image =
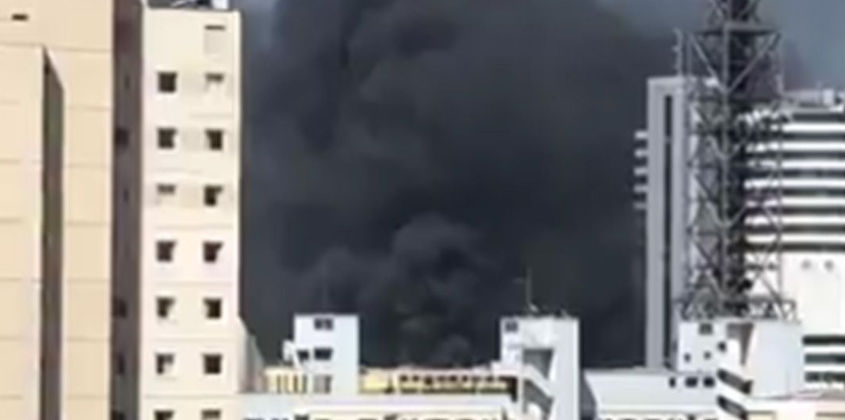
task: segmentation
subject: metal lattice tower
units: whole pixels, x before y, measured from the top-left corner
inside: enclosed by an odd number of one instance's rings
[[[794,310],[780,295],[781,218],[777,204],[781,199],[781,158],[764,162],[749,158],[749,149],[762,147],[780,151],[777,140],[779,123],[777,109],[781,94],[778,49],[780,37],[775,29],[764,24],[758,13],[760,0],[708,0],[710,5],[704,29],[683,37],[681,65],[686,81],[690,112],[687,126],[692,136],[688,166],[693,181],[688,194],[688,235],[691,240],[687,261],[689,283],[679,303],[680,316],[684,319],[706,319],[719,316],[777,318],[790,317]],[[767,232],[765,240],[750,240],[751,232]]]

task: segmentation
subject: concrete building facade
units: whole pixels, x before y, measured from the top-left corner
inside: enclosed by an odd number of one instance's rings
[[[636,133],[634,152],[634,205],[635,225],[639,226],[636,241],[639,245],[635,255],[635,265],[643,276],[645,285],[645,353],[646,365],[652,368],[666,367],[669,363],[673,337],[672,301],[676,299],[686,283],[686,269],[689,243],[686,230],[688,214],[685,199],[689,187],[688,160],[690,141],[687,120],[689,109],[685,92],[685,79],[681,77],[659,77],[649,79],[647,87],[647,103],[646,128]]]
[[[240,15],[222,2],[166,2],[144,3],[130,2],[122,12],[118,66],[122,85],[120,135],[117,157],[116,192],[121,197],[116,206],[116,306],[122,309],[114,321],[114,411],[119,418],[133,420],[231,420],[239,417],[237,395],[243,386],[242,367],[244,335],[239,316],[241,95],[241,38]]]
[[[748,150],[753,163],[745,186],[753,193],[771,198],[750,208],[746,222],[752,258],[756,249],[765,250],[778,235],[781,245],[775,256],[780,270],[768,270],[766,281],[796,305],[796,313],[804,328],[807,378],[812,387],[845,387],[845,275],[839,267],[845,267],[842,216],[845,212],[842,187],[845,167],[841,164],[845,142],[845,107],[842,94],[831,90],[790,91],[776,108],[779,118],[778,134]],[[685,363],[678,351],[674,309],[671,303],[683,290],[690,276],[686,269],[695,253],[688,246],[690,232],[686,229],[692,210],[687,200],[696,184],[686,167],[694,140],[688,131],[689,108],[685,103],[683,77],[651,78],[648,84],[648,111],[646,129],[638,132],[635,149],[634,196],[635,215],[644,224],[637,234],[641,247],[638,254],[643,262],[646,287],[646,365],[655,368],[669,364],[681,369]],[[772,181],[773,171],[779,171],[780,181]],[[779,223],[772,223],[771,217],[779,218]]]
[[[437,419],[458,420],[462,419],[485,420],[501,419],[572,420],[580,418],[580,363],[578,347],[579,324],[577,320],[558,315],[508,317],[501,321],[500,359],[488,365],[457,369],[433,369],[410,366],[372,369],[361,366],[358,356],[358,316],[325,314],[295,315],[293,338],[285,343],[282,362],[265,370],[263,388],[243,395],[243,419],[264,420],[288,418],[303,419],[367,419],[380,418],[433,420]]]
[[[50,2],[31,0],[1,0],[0,5],[0,128],[4,135],[0,147],[0,257],[0,396],[0,411],[6,419],[108,419],[109,377],[111,248],[113,85],[113,2],[106,0]]]

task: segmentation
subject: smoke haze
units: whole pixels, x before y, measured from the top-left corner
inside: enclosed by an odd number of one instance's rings
[[[365,362],[372,364],[423,363],[442,365],[473,363],[493,355],[499,315],[521,309],[523,286],[515,280],[530,266],[534,281],[534,301],[546,307],[562,307],[581,318],[587,364],[628,364],[641,357],[642,286],[631,275],[632,228],[630,195],[631,137],[643,119],[645,77],[672,70],[670,22],[691,20],[694,15],[675,0],[603,1],[608,10],[590,1],[548,0],[243,0],[247,31],[247,141],[245,168],[244,316],[266,352],[275,355],[278,341],[287,334],[292,312],[322,310],[361,313]]]

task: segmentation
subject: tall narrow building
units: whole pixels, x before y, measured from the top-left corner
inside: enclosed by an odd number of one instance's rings
[[[60,1],[0,0],[0,167],[0,356],[0,412],[3,418],[33,420],[107,420],[109,413],[109,333],[111,251],[113,78],[113,0],[64,0]]]
[[[654,77],[648,80],[646,128],[636,134],[634,193],[635,218],[642,227],[637,231],[639,247],[634,265],[640,265],[645,284],[645,353],[646,365],[653,367],[665,366],[670,359],[673,332],[672,315],[672,302],[685,284],[686,249],[688,245],[686,227],[685,195],[689,189],[687,162],[690,139],[686,123],[688,109],[683,77]]]
[[[243,338],[239,316],[241,94],[240,15],[223,2],[191,1],[156,2],[128,4],[120,13],[118,78],[123,79],[119,130],[122,134],[116,154],[117,169],[116,244],[116,306],[123,309],[113,322],[115,371],[113,396],[115,415],[126,420],[229,420],[237,418],[237,395],[241,387],[240,370]]]

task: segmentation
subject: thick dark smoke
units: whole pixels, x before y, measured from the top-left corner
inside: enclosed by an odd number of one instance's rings
[[[632,133],[641,120],[645,76],[661,69],[667,47],[643,40],[622,19],[586,1],[534,0],[282,0],[271,6],[248,7],[249,79],[245,294],[245,316],[268,349],[285,333],[292,311],[331,310],[362,313],[365,360],[370,363],[469,363],[490,355],[495,348],[497,316],[520,309],[524,289],[514,280],[530,266],[534,280],[534,299],[542,306],[564,308],[582,318],[588,362],[628,362],[639,356],[639,294],[630,274],[631,210],[629,181]]]
[[[697,22],[696,0],[326,0],[241,0],[247,16],[248,145],[246,150],[244,315],[268,353],[287,332],[290,313],[302,310],[331,310],[362,313],[366,361],[376,364],[419,362],[440,364],[469,363],[490,356],[495,346],[495,321],[500,314],[517,310],[523,298],[521,286],[512,280],[530,266],[535,280],[534,300],[545,306],[565,308],[582,318],[586,363],[628,363],[640,357],[642,285],[634,283],[630,271],[631,227],[629,191],[631,134],[642,123],[645,76],[670,70],[671,28]],[[843,26],[822,24],[836,19],[837,0],[772,1],[769,10],[785,26],[787,58],[803,65],[790,79],[805,83],[821,76],[837,82],[842,52],[829,53]]]

